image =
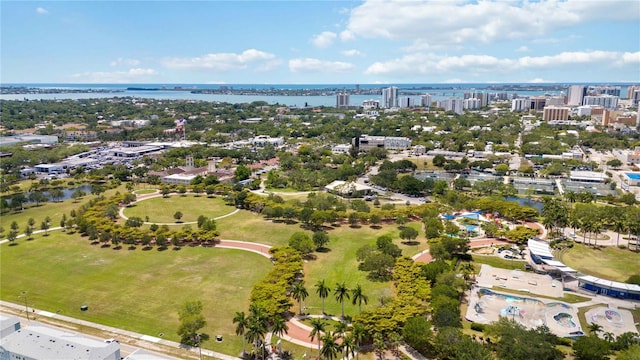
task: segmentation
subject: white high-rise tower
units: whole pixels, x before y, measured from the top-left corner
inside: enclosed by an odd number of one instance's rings
[[[390,87],[382,90],[382,104],[381,104],[383,108],[395,108],[399,107],[398,98],[398,88],[396,87]]]

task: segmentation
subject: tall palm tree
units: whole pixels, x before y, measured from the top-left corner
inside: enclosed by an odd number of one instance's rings
[[[235,333],[242,336],[243,345],[243,349],[242,354],[245,355],[246,353],[246,342],[245,333],[248,327],[249,323],[248,319],[244,312],[236,312],[232,323],[236,324]]]
[[[361,323],[355,322],[351,334],[355,342],[355,347],[356,353],[355,355],[357,360],[359,359],[360,346],[362,342],[366,339],[367,333],[366,334],[366,329]]]
[[[263,356],[264,358],[264,338],[268,331],[268,324],[269,320],[265,310],[261,307],[254,304],[251,304],[249,308],[250,315],[249,316],[249,324],[248,329],[246,335],[247,339],[251,341],[254,347],[258,346],[260,343],[262,346]]]
[[[324,332],[325,331],[326,323],[320,319],[315,318],[310,321],[312,329],[309,335],[310,336],[312,342],[317,336],[318,344],[318,360],[320,357],[320,341],[322,336],[322,332]]]
[[[614,225],[613,223],[614,229],[614,230],[617,234],[616,246],[619,246],[619,242],[620,234],[625,228],[625,223],[623,219],[618,218],[614,220]]]
[[[279,351],[280,356],[282,353],[282,348],[281,339],[283,334],[288,334],[289,327],[288,326],[286,321],[283,316],[279,316],[274,319],[271,330],[274,334],[278,335],[279,341],[278,340]]]
[[[340,302],[342,306],[342,318],[344,318],[344,300],[346,299],[350,299],[349,289],[346,286],[344,282],[342,283],[337,283],[334,292],[335,297],[336,301]]]
[[[354,305],[358,304],[359,308],[359,312],[361,313],[361,306],[364,301],[365,305],[368,303],[368,296],[365,295],[360,284],[357,284],[355,288],[351,290],[351,296],[352,304]],[[344,313],[343,316],[344,318]]]
[[[355,338],[353,334],[353,332],[342,337],[342,341],[340,345],[342,354],[343,354],[343,358],[346,359],[350,356],[353,357],[356,353]]]
[[[329,295],[331,291],[331,289],[325,284],[325,280],[323,279],[317,282],[315,286],[316,288],[316,292],[321,299],[322,299],[322,313],[325,314],[325,300]]]
[[[598,221],[594,221],[592,226],[591,230],[594,236],[594,245],[598,245],[597,244],[598,235],[601,233],[602,229],[602,222]]]
[[[613,333],[611,332],[605,332],[603,335],[605,341],[611,343],[615,341],[615,337]]]
[[[307,290],[304,286],[304,281],[299,281],[301,282],[296,283],[293,288],[292,291],[292,295],[295,300],[298,301],[299,305],[299,314],[302,314],[302,303],[308,296],[309,295]]]
[[[589,230],[590,232],[591,224],[591,220],[587,218],[583,218],[585,219],[581,219],[580,224],[580,230],[582,231],[583,235],[583,244],[586,244],[586,235]]]
[[[475,275],[476,270],[472,263],[470,262],[466,262],[460,265],[460,271],[466,281],[470,281],[471,277]]]
[[[322,355],[324,359],[329,360],[333,360],[337,355],[340,350],[340,344],[338,344],[334,335],[328,332],[322,337],[322,346],[320,354]]]

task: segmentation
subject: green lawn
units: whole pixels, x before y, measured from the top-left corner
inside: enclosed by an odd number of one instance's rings
[[[0,299],[22,304],[18,297],[23,290],[28,291],[29,306],[53,312],[60,310],[62,314],[73,317],[155,336],[164,333],[164,339],[179,340],[176,331],[178,326],[177,311],[184,301],[198,299],[204,303],[204,314],[208,324],[204,331],[212,336],[219,334],[224,336],[225,342],[208,341],[205,347],[228,354],[238,354],[241,350],[241,338],[234,335],[232,317],[236,311],[247,311],[249,294],[252,286],[268,272],[271,266],[268,260],[256,254],[237,250],[212,248],[186,247],[176,251],[170,249],[160,252],[155,249],[149,251],[102,248],[90,245],[87,239],[57,231],[46,237],[39,234],[31,242],[19,238],[17,246],[2,245],[0,249],[1,270],[0,279]],[[89,305],[89,312],[80,311],[80,305]]]
[[[322,307],[321,299],[317,295],[314,285],[320,280],[324,279],[327,285],[333,290],[337,282],[344,282],[350,289],[360,284],[369,299],[368,305],[363,304],[362,309],[366,310],[378,306],[380,296],[393,296],[392,282],[377,282],[367,279],[367,273],[359,270],[356,255],[357,250],[364,245],[368,244],[375,245],[376,238],[384,234],[391,234],[395,242],[403,251],[403,255],[410,256],[428,247],[423,237],[418,246],[408,246],[400,243],[399,232],[396,225],[387,225],[377,230],[365,225],[357,230],[344,225],[338,228],[329,231],[330,242],[328,246],[331,250],[326,253],[316,253],[318,259],[309,261],[305,265],[304,270],[305,274],[304,279],[310,295],[304,303],[308,308],[308,312],[320,315]],[[333,292],[325,301],[325,311],[329,314],[341,316],[341,305],[336,301]],[[349,302],[345,302],[345,314],[354,316],[358,313],[358,305],[353,305]]]
[[[624,282],[631,275],[636,274],[640,274],[640,253],[630,251],[611,246],[597,249],[576,243],[573,247],[564,251],[555,253],[559,260],[568,266],[587,274],[606,279]]]
[[[142,189],[138,190],[134,190],[134,193],[139,195],[148,194],[156,193],[157,191],[157,189]]]
[[[524,270],[525,261],[504,259],[496,256],[490,255],[473,254],[473,262],[480,264],[486,264],[496,268],[511,269],[511,270],[515,269]]]
[[[204,215],[208,217],[218,217],[230,213],[236,209],[225,204],[224,200],[219,197],[211,198],[204,196],[185,195],[187,196],[174,195],[167,198],[157,197],[138,202],[131,206],[125,209],[124,214],[128,217],[132,217],[136,216],[144,219],[148,216],[150,222],[163,223],[176,223],[174,215],[177,210],[183,213],[182,222],[195,222],[200,215]]]
[[[217,221],[217,227],[220,232],[220,238],[256,242],[271,245],[287,245],[290,237],[295,231],[305,231],[301,228],[299,223],[289,225],[282,222],[274,222],[270,220],[265,220],[263,216],[249,211],[243,210],[234,215]],[[312,231],[306,231],[311,236]]]

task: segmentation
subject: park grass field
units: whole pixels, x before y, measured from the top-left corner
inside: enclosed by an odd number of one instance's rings
[[[640,253],[618,248],[613,246],[597,248],[590,247],[576,242],[573,247],[557,254],[559,260],[568,266],[577,270],[583,273],[609,280],[624,282],[630,276],[634,274],[640,274]]]
[[[238,250],[194,247],[184,247],[177,251],[171,249],[160,252],[155,249],[149,251],[103,248],[90,244],[86,238],[55,231],[46,237],[38,233],[31,242],[18,238],[16,246],[1,245],[0,299],[22,304],[21,291],[28,291],[29,306],[73,317],[155,336],[164,333],[163,338],[179,341],[177,311],[186,300],[202,300],[208,325],[202,330],[211,336],[224,335],[224,342],[207,341],[204,347],[229,354],[238,354],[242,347],[241,338],[234,335],[233,315],[237,311],[247,311],[250,290],[271,268],[269,261],[259,255]],[[80,311],[80,305],[90,306],[87,312]]]
[[[139,217],[143,219],[149,218],[149,222],[162,223],[176,223],[174,216],[176,211],[182,212],[183,216],[180,221],[184,223],[196,221],[199,216],[202,215],[212,218],[224,215],[232,212],[236,209],[225,204],[224,200],[218,197],[210,198],[204,196],[184,195],[186,196],[174,195],[166,198],[160,197],[155,197],[138,202],[124,209],[124,215],[128,217]]]
[[[378,306],[380,297],[393,296],[393,289],[391,281],[386,282],[372,281],[367,278],[367,272],[358,270],[358,263],[356,259],[356,253],[359,248],[368,244],[375,246],[375,242],[378,237],[385,234],[390,234],[403,251],[403,255],[411,256],[427,248],[426,241],[422,240],[417,246],[401,244],[398,230],[396,225],[386,225],[377,230],[365,225],[356,229],[344,225],[328,232],[330,241],[327,246],[331,251],[324,253],[315,253],[317,259],[306,261],[304,269],[305,286],[309,292],[309,296],[304,303],[310,314],[322,314],[322,302],[316,293],[315,284],[320,280],[324,279],[326,284],[333,290],[338,282],[344,282],[349,289],[353,288],[358,284],[362,285],[365,295],[369,297],[368,305],[363,304],[362,310],[372,309]],[[332,293],[329,297],[325,299],[325,313],[337,316],[341,316],[341,306]],[[345,302],[345,314],[353,316],[358,314],[358,305],[352,305],[350,300]]]
[[[313,232],[305,230],[300,227],[300,223],[290,224],[286,224],[283,222],[276,222],[269,220],[265,220],[263,216],[246,210],[241,210],[240,212],[232,216],[217,220],[217,229],[219,230],[221,239],[226,239],[246,241],[261,243],[274,246],[280,246],[287,245],[289,239],[294,232],[301,231],[308,233],[311,236]]]

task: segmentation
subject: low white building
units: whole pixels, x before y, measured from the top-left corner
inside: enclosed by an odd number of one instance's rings
[[[54,328],[44,326],[36,322],[31,322],[31,324],[0,338],[0,356],[1,360],[9,359],[13,360],[58,359],[95,360],[120,360],[120,345],[116,342],[108,343],[86,337],[82,334],[67,332]]]
[[[281,137],[273,138],[267,135],[260,135],[258,136],[257,136],[251,140],[252,145],[260,147],[264,147],[265,146],[270,145],[274,147],[278,147],[284,145],[284,138]]]

